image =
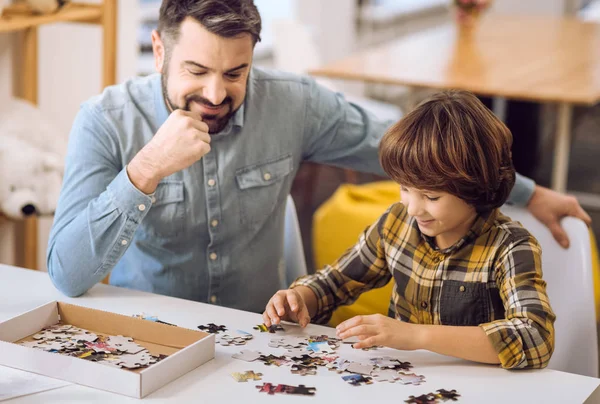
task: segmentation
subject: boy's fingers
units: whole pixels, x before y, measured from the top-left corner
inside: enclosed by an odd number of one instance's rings
[[[266,311],[264,311],[262,317],[263,315],[263,323],[268,327],[270,327],[271,323],[270,318]]]
[[[287,300],[290,308],[292,312],[296,313],[299,311],[300,303],[299,305],[299,300],[295,292],[289,292],[287,296]]]
[[[306,305],[302,304],[298,313],[299,324],[303,327],[304,327],[308,324],[309,324],[311,319],[307,309]]]
[[[280,296],[275,296],[273,299],[273,305],[279,317],[284,316],[286,312],[284,305],[283,300]]]
[[[273,323],[278,324],[280,320],[279,316],[278,316],[274,307],[271,303],[267,306],[266,312],[267,314],[270,318]]]

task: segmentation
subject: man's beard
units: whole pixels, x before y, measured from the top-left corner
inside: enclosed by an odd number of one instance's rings
[[[200,96],[193,94],[186,96],[184,106],[180,106],[170,99],[167,89],[167,80],[168,72],[161,75],[161,83],[163,95],[167,108],[172,112],[173,111],[179,109],[190,112],[190,102],[196,102],[213,108],[218,107],[224,107],[228,108],[228,112],[222,117],[212,114],[200,114],[202,120],[209,126],[209,134],[214,134],[218,133],[224,129],[231,118],[239,108],[233,110],[233,102],[231,97],[227,96],[220,105],[213,105],[210,101]]]

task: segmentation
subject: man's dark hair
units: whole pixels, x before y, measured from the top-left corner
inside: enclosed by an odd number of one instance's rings
[[[222,37],[231,38],[248,32],[252,37],[254,45],[260,40],[261,26],[261,18],[253,0],[163,0],[160,9],[158,24],[158,32],[163,40],[177,42],[181,23],[189,16],[197,21],[210,32]]]

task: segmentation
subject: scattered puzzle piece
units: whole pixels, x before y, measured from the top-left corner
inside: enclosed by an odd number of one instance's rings
[[[419,385],[424,382],[425,382],[425,377],[421,375],[417,375],[413,373],[408,374],[403,372],[398,372],[399,378],[398,376],[398,381],[403,384],[406,384]]]
[[[285,331],[283,327],[281,325],[277,324],[273,324],[269,327],[268,327],[264,324],[260,324],[252,328],[262,331],[263,332],[275,333],[277,331]]]
[[[197,328],[201,330],[212,334],[216,334],[223,331],[223,332],[227,330],[227,328],[223,325],[217,325],[213,323],[210,323],[206,325],[201,325],[197,327]]]
[[[286,364],[290,363],[290,361],[284,356],[276,356],[272,354],[268,354],[270,355],[262,355],[257,359],[264,362],[264,364],[268,366],[273,365],[279,367]]]
[[[454,389],[449,391],[448,391],[444,389],[440,389],[435,393],[435,396],[443,401],[449,401],[447,400],[457,401],[460,396]]]
[[[371,375],[375,381],[380,382],[388,382],[393,383],[399,379],[399,376],[397,371],[392,369],[377,369],[372,372]]]
[[[431,394],[424,394],[417,397],[411,395],[408,400],[405,400],[405,403],[416,404],[435,404],[437,400],[436,401],[436,397]]]
[[[372,384],[372,378],[368,376],[365,376],[357,374],[352,374],[343,376],[342,375],[342,379],[350,384],[354,386],[359,386],[365,384]]]
[[[232,355],[233,358],[249,362],[255,361],[256,360],[263,356],[260,352],[256,351],[248,350],[243,350],[239,353],[235,354]]]
[[[295,386],[280,384],[276,385],[276,386],[271,383],[265,383],[261,386],[256,386],[259,392],[265,392],[271,395],[278,393],[283,394],[302,395],[306,395],[311,396],[315,394],[317,388],[311,387],[307,387],[304,385]]]
[[[263,373],[256,373],[253,371],[248,371],[241,373],[239,372],[235,372],[231,374],[234,379],[238,382],[246,382],[250,380],[256,381],[261,380],[262,374]]]
[[[293,374],[297,374],[302,376],[309,375],[316,375],[317,373],[317,367],[314,365],[309,365],[293,364],[291,368],[291,373]]]
[[[373,370],[373,366],[369,364],[364,364],[356,362],[352,362],[347,366],[345,370],[348,372],[369,376]]]

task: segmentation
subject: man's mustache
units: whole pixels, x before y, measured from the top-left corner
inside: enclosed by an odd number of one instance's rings
[[[211,108],[217,108],[222,106],[231,104],[232,100],[231,97],[226,97],[223,101],[223,102],[217,105],[214,104],[208,100],[202,97],[198,96],[191,96],[186,99],[186,110],[189,111],[191,102],[196,102],[204,105]]]

